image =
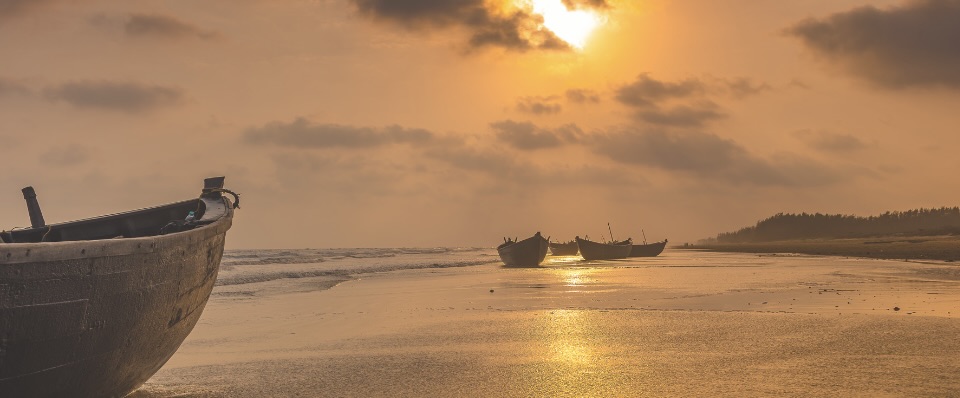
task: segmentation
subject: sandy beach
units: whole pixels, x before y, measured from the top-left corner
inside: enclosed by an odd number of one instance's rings
[[[331,262],[281,265],[297,269],[274,277],[250,277],[270,274],[271,264],[226,266],[220,278],[246,281],[217,286],[197,327],[169,362],[132,397],[451,396],[957,396],[960,389],[960,266],[943,262],[915,262],[798,255],[758,255],[668,249],[661,257],[582,263],[571,257],[549,258],[541,268],[513,269],[501,267],[493,250],[486,249],[450,266],[353,273],[348,276],[324,270]]]

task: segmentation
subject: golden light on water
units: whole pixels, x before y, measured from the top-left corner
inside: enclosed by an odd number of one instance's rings
[[[586,10],[568,10],[561,0],[532,0],[533,12],[542,16],[544,20],[543,25],[558,37],[572,46],[580,49],[584,47],[590,35],[601,22],[601,18],[596,13]]]

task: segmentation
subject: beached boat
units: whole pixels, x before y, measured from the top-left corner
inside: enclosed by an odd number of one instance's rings
[[[594,242],[589,240],[583,239],[578,236],[575,239],[578,245],[579,251],[585,260],[597,260],[620,259],[628,257],[632,249],[632,239],[609,243],[602,243]]]
[[[508,239],[502,244],[497,247],[498,252],[505,265],[513,267],[536,267],[543,261],[546,256],[548,245],[548,240],[542,237],[539,231],[534,236],[520,241]]]
[[[659,255],[664,250],[667,240],[665,239],[664,241],[646,244],[632,245],[632,248],[629,257],[654,257]]]
[[[208,178],[198,198],[134,211],[45,226],[33,188],[24,188],[32,228],[0,232],[0,397],[122,397],[137,388],[154,374],[174,353],[198,321],[216,280],[224,247],[225,234],[232,224],[233,209],[240,200],[234,193],[235,203],[222,196],[224,177]]]
[[[549,242],[549,248],[551,252],[554,256],[574,256],[578,254],[578,246],[576,240],[572,240],[568,242]]]

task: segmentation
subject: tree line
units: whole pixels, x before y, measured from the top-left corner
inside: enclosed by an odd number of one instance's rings
[[[803,239],[853,238],[862,237],[900,235],[914,236],[960,234],[960,207],[942,207],[929,209],[922,208],[914,210],[887,212],[877,216],[863,217],[848,215],[812,213],[788,214],[780,213],[760,221],[754,226],[746,227],[734,232],[720,233],[715,240],[720,243],[735,243]]]

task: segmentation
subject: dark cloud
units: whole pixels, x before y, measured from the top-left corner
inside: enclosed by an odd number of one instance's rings
[[[567,8],[571,10],[578,9],[608,9],[612,8],[611,4],[606,0],[562,0],[562,2]]]
[[[656,126],[682,128],[701,127],[710,122],[725,118],[726,114],[720,106],[710,99],[719,96],[740,99],[774,89],[770,85],[747,78],[735,78],[731,79],[707,77],[703,79],[691,78],[675,81],[665,81],[654,79],[644,72],[633,82],[621,86],[615,90],[615,98],[620,103],[634,109],[634,119]]]
[[[380,20],[396,23],[409,29],[421,31],[437,28],[463,28],[467,30],[470,37],[468,41],[470,47],[475,48],[491,46],[520,51],[535,50],[568,50],[572,48],[552,32],[542,27],[542,17],[521,9],[496,9],[494,3],[483,0],[410,0],[406,1],[386,0],[352,0],[362,14]]]
[[[0,0],[0,20],[11,18],[23,15],[50,5],[59,1],[60,0]]]
[[[766,91],[772,90],[771,86],[765,83],[757,83],[748,78],[736,78],[734,79],[723,80],[721,84],[734,98],[744,98],[752,95],[756,95]]]
[[[539,115],[559,113],[562,109],[562,106],[555,102],[560,98],[555,96],[548,97],[525,97],[518,100],[516,107],[517,111]]]
[[[677,82],[666,82],[657,80],[644,73],[639,76],[636,81],[622,86],[616,90],[616,99],[624,105],[642,108],[653,107],[662,102],[674,99],[685,99],[702,95],[706,92],[706,85],[698,79],[688,79]]]
[[[599,135],[594,140],[596,153],[624,164],[649,167],[687,174],[703,180],[721,183],[746,184],[762,186],[815,186],[833,183],[841,178],[829,168],[811,160],[790,155],[781,155],[769,160],[758,157],[734,141],[711,134],[698,132],[674,133],[655,131],[639,131],[629,130]]]
[[[0,97],[7,95],[24,95],[30,93],[30,89],[25,85],[15,80],[11,79],[7,79],[0,77]]]
[[[48,99],[63,101],[79,108],[92,108],[128,112],[133,113],[153,110],[178,104],[183,100],[184,93],[178,88],[127,82],[93,81],[82,81],[67,83],[44,90],[44,94]]]
[[[835,133],[827,131],[818,131],[802,130],[794,133],[794,136],[802,141],[812,148],[823,151],[830,152],[852,152],[866,148],[867,144],[855,136],[848,134]]]
[[[566,143],[576,142],[583,135],[583,131],[575,125],[571,124],[565,125],[555,129],[546,129],[540,128],[529,122],[517,122],[510,120],[498,121],[500,122],[491,123],[491,127],[497,132],[497,138],[501,141],[506,143],[512,147],[519,150],[532,150],[556,147],[560,146]]]
[[[695,105],[679,105],[663,110],[659,109],[641,110],[637,112],[636,116],[638,119],[653,125],[679,127],[700,127],[708,122],[726,117],[727,116],[719,111],[719,107],[710,102],[703,102]]]
[[[877,85],[890,88],[901,88],[913,86],[945,86],[960,89],[960,0],[914,0],[897,7],[883,9],[867,6],[840,13],[821,19],[807,19],[787,29],[786,34],[799,38],[809,49],[829,62],[842,68],[852,75],[866,80]]]
[[[126,35],[132,37],[147,37],[171,39],[195,38],[206,39],[211,39],[217,37],[217,33],[199,28],[170,16],[155,14],[132,14],[125,24],[124,29]]]
[[[299,118],[289,123],[274,122],[261,127],[247,129],[243,136],[246,142],[256,144],[271,144],[283,146],[303,148],[369,148],[401,143],[414,144],[424,144],[434,139],[434,134],[426,130],[420,129],[408,129],[398,126],[391,126],[380,129],[365,127],[357,127],[334,124],[314,124],[304,118]]]
[[[595,91],[584,89],[571,89],[567,90],[565,94],[568,101],[576,103],[600,103],[600,96]]]

